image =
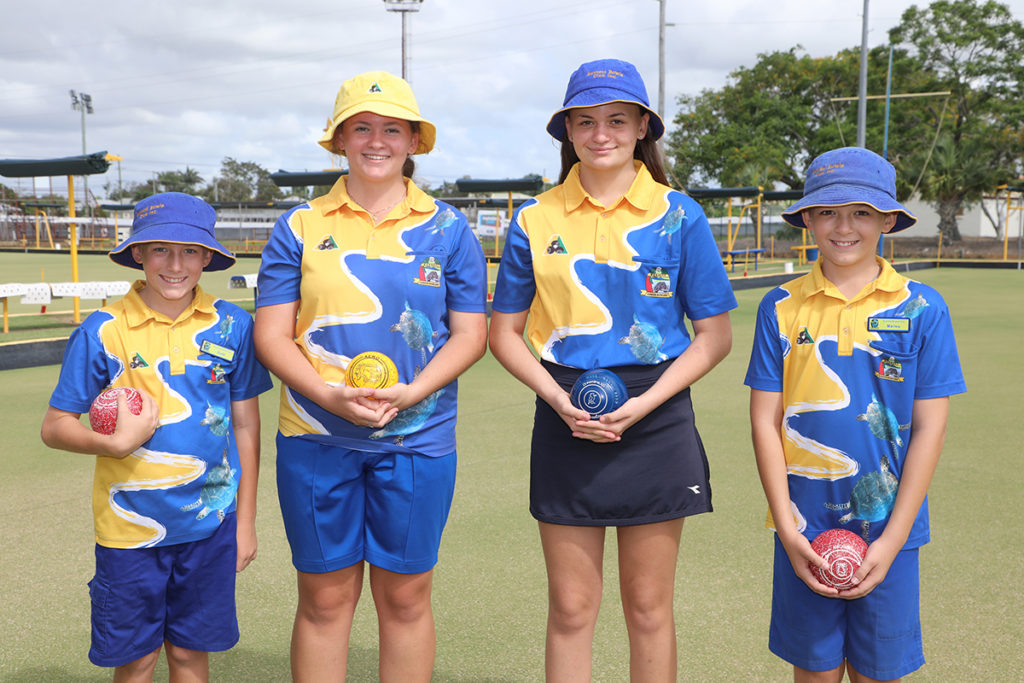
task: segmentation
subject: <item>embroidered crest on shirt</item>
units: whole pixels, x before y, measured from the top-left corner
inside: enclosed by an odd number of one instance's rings
[[[147,368],[150,366],[141,355],[140,353],[136,352],[132,357],[129,363],[129,369]]]
[[[224,368],[219,364],[214,364],[210,370],[210,374],[206,382],[208,384],[224,384],[226,375]]]
[[[332,235],[330,234],[326,236],[317,244],[316,249],[321,251],[338,249],[338,245]]]
[[[883,356],[878,364],[875,375],[882,379],[900,382],[903,382],[902,369],[902,365],[899,360],[891,356]]]
[[[801,330],[797,337],[797,345],[814,344],[814,340],[805,327],[801,329]]]
[[[412,281],[416,284],[436,287],[440,287],[441,275],[441,266],[439,260],[433,256],[428,256],[420,263],[417,275]]]
[[[670,275],[662,266],[654,266],[649,268],[645,276],[645,286],[641,293],[644,296],[660,298],[671,298],[673,295]]]
[[[550,237],[546,250],[546,254],[567,254],[568,252],[561,237],[557,234]]]

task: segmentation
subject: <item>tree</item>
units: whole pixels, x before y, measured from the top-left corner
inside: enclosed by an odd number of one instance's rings
[[[220,175],[212,180],[203,191],[203,196],[208,200],[222,203],[257,200],[268,201],[279,199],[284,196],[281,190],[272,180],[268,171],[254,162],[241,162],[226,156],[222,161]]]
[[[945,243],[961,238],[955,217],[963,205],[978,201],[983,192],[1020,175],[1024,150],[1024,25],[1014,17],[1006,6],[992,0],[938,0],[923,10],[914,5],[905,11],[900,24],[889,32],[891,43],[906,47],[924,68],[936,74],[941,86],[951,92],[951,111],[935,144],[920,145],[900,166],[901,170],[918,170],[921,178],[920,193],[924,200],[934,202],[940,217],[939,229]]]
[[[741,67],[730,74],[728,84],[720,90],[704,90],[700,95],[679,98],[681,108],[668,139],[667,153],[676,180],[688,186],[716,183],[724,187],[751,186],[802,188],[805,169],[815,156],[830,149],[852,144],[856,137],[856,102],[838,103],[833,98],[854,96],[858,89],[859,49],[846,49],[831,57],[812,58],[798,48],[760,55],[753,67]],[[894,56],[893,72],[907,90],[927,89],[933,82],[930,74],[902,53]],[[876,48],[869,53],[869,91],[884,93],[889,54],[887,48]],[[923,116],[912,113],[927,105],[919,104],[893,109],[890,139],[899,139],[902,131],[917,124]],[[867,147],[882,151],[884,107],[869,108]]]

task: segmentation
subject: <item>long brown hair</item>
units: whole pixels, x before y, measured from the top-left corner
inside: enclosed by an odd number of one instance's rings
[[[647,135],[636,143],[633,156],[644,164],[654,180],[662,185],[669,185],[660,148],[656,141],[650,137],[650,128],[648,127]],[[558,183],[564,182],[570,170],[579,160],[572,143],[567,140],[561,143],[561,166]]]

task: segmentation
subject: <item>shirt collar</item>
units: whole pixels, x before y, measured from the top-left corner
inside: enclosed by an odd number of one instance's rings
[[[392,212],[396,211],[395,220],[403,219],[413,212],[427,214],[436,210],[436,205],[433,198],[415,185],[409,178],[404,179],[406,186],[406,196]],[[365,213],[365,209],[359,206],[350,196],[347,191],[347,176],[342,175],[336,182],[328,193],[317,200],[324,216],[345,208],[353,212]]]
[[[151,320],[161,322],[174,323],[168,317],[150,308],[141,297],[140,292],[146,285],[146,280],[136,280],[129,291],[122,300],[124,306],[127,324],[131,327],[137,327]],[[197,313],[208,314],[212,315],[216,314],[215,303],[216,299],[204,291],[197,284],[193,299],[178,319],[182,320],[186,319]]]
[[[629,189],[622,198],[640,211],[646,211],[651,207],[657,188],[657,184],[642,161],[634,160],[636,175]],[[576,162],[571,169],[563,183],[566,211],[571,212],[580,207],[584,201],[589,201],[594,207],[610,209],[615,207],[602,207],[586,192],[581,183],[579,175],[580,163]]]
[[[879,275],[861,293],[865,294],[875,291],[897,292],[905,286],[904,278],[893,269],[889,262],[875,254],[875,260],[881,269]],[[818,293],[824,293],[845,299],[838,291],[834,284],[825,277],[822,270],[822,259],[819,257],[808,277],[804,279],[801,289],[802,297],[807,298]]]

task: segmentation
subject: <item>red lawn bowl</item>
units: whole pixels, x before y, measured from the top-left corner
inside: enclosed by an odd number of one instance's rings
[[[117,421],[118,405],[117,397],[121,392],[125,392],[128,406],[133,415],[137,415],[141,412],[143,403],[142,396],[136,389],[129,387],[120,387],[108,389],[100,393],[91,405],[89,412],[89,420],[91,428],[96,432],[107,435],[112,434],[115,430]]]
[[[812,541],[811,546],[816,553],[828,562],[828,567],[823,570],[811,564],[811,571],[821,583],[841,590],[851,588],[854,574],[861,565],[867,552],[867,543],[858,535],[845,529],[832,529],[821,533]]]

